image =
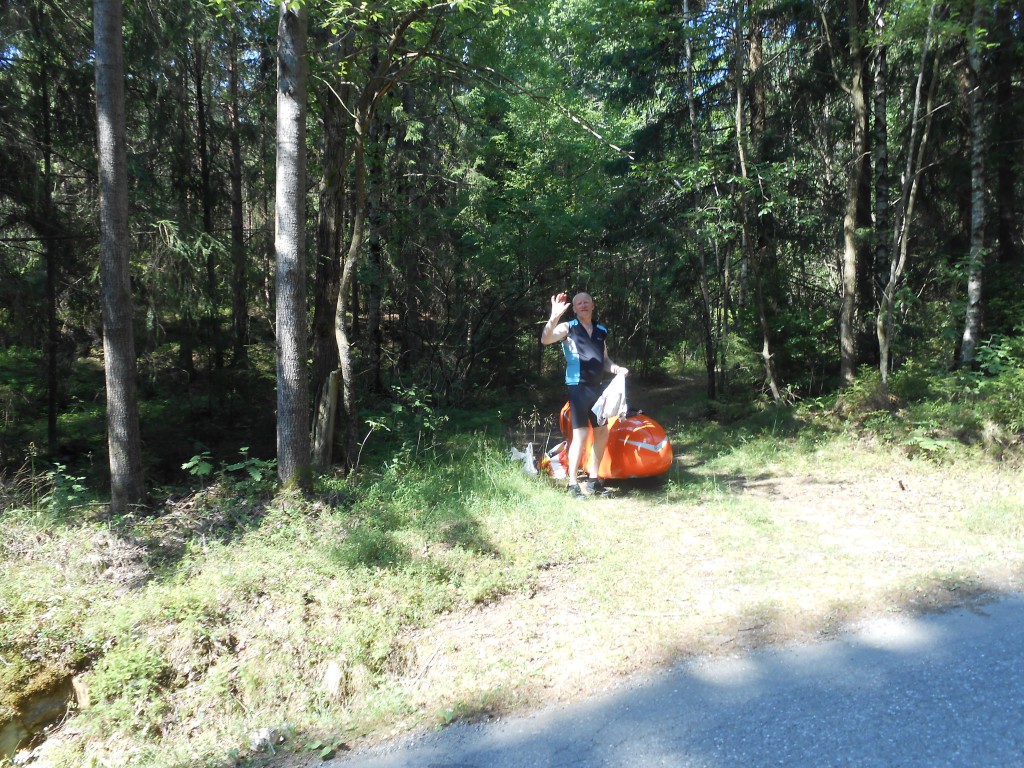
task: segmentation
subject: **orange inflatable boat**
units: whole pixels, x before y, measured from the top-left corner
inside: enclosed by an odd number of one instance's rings
[[[651,418],[642,413],[637,413],[621,418],[609,418],[609,437],[607,447],[599,469],[599,476],[606,479],[623,479],[654,476],[664,473],[670,468],[673,458],[672,446],[663,428]],[[572,432],[568,401],[560,411],[560,429],[567,442],[572,442]],[[583,455],[588,456],[593,439],[592,430],[588,430]]]

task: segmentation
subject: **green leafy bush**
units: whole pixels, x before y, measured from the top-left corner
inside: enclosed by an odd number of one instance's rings
[[[272,491],[276,483],[276,460],[261,459],[249,456],[249,447],[241,447],[240,452],[241,456],[240,460],[230,463],[221,462],[220,467],[216,468],[210,451],[203,450],[181,465],[181,468],[204,483],[215,477],[220,484],[239,495],[246,497],[251,497]]]
[[[883,397],[881,383],[881,375],[877,368],[864,366],[859,369],[853,382],[841,392],[836,402],[836,410],[840,415],[857,419],[861,419],[867,414],[886,409],[890,403]]]
[[[916,360],[909,360],[897,370],[893,371],[889,378],[889,391],[899,400],[911,402],[924,400],[932,396],[934,379],[939,375],[936,371],[930,370],[922,363]]]
[[[374,458],[391,471],[406,465],[422,451],[433,446],[437,436],[449,419],[434,405],[434,398],[424,389],[416,386],[402,387],[392,388],[392,399],[366,411],[365,420],[370,428],[362,442],[364,449],[369,444]]]
[[[91,694],[99,701],[110,701],[120,698],[138,702],[148,699],[160,686],[160,681],[167,671],[167,667],[158,649],[144,640],[133,639],[117,646],[101,657],[92,674],[89,689]]]
[[[1015,433],[1024,432],[1024,367],[1009,369],[997,377],[983,381],[979,393],[984,405],[984,410],[989,419]]]

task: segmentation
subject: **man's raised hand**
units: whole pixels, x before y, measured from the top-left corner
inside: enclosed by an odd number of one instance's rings
[[[569,309],[571,305],[566,294],[563,291],[551,297],[551,320],[557,320]]]

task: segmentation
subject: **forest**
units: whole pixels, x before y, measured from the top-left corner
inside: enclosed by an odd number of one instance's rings
[[[3,400],[0,464],[14,471],[31,456],[73,467],[87,462],[117,509],[143,501],[152,485],[180,481],[182,462],[208,451],[276,459],[281,481],[308,485],[311,470],[354,467],[361,441],[382,403],[415,412],[415,403],[459,406],[497,392],[546,387],[557,361],[543,355],[536,339],[550,293],[588,289],[615,334],[614,352],[646,377],[697,363],[710,400],[735,392],[785,403],[841,389],[868,374],[883,400],[901,371],[916,383],[957,369],[996,374],[1018,362],[1021,322],[1021,16],[1010,2],[559,0],[289,3],[71,3],[7,1],[2,7],[0,162]]]
[[[345,747],[577,694],[686,653],[830,634],[861,614],[938,608],[969,593],[1019,588],[1024,567],[1020,466],[1024,421],[1024,26],[1020,3],[995,0],[222,0],[0,0],[0,766],[21,749],[55,749],[52,765],[241,766],[282,749],[330,758]],[[612,354],[669,433],[677,459],[659,485],[624,484],[611,499],[566,504],[565,489],[523,474],[508,449],[556,435],[564,360],[539,342],[553,293],[591,293]]]

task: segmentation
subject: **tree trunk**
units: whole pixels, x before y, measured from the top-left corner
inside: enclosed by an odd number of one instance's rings
[[[302,4],[294,11],[292,4],[283,1],[279,6],[280,16],[278,31],[277,145],[275,218],[277,373],[277,437],[278,475],[282,484],[306,488],[310,482],[310,450],[308,420],[305,239],[306,209],[305,202],[306,152],[305,145],[307,4]]]
[[[779,402],[782,398],[775,371],[770,334],[770,328],[765,311],[760,260],[762,256],[760,247],[752,248],[749,204],[746,186],[749,177],[746,144],[747,138],[745,124],[742,12],[736,20],[735,41],[735,63],[734,74],[736,85],[735,123],[737,152],[742,186],[740,192],[741,243],[745,263],[750,265],[754,280],[754,299],[762,337],[761,357],[765,370],[765,382],[774,401]]]
[[[40,104],[41,135],[43,153],[42,198],[37,204],[44,221],[48,227],[56,220],[52,192],[53,187],[50,76],[50,65],[49,54],[52,49],[52,42],[49,38],[47,22],[44,17],[46,6],[40,1],[31,12],[31,21],[34,35],[40,43],[36,73],[36,87]],[[59,248],[52,232],[47,231],[43,233],[45,239],[47,340],[46,345],[47,399],[47,447],[49,455],[54,456],[58,449],[58,414],[60,379],[58,373],[58,355],[59,337],[57,311],[57,293]]]
[[[721,296],[719,318],[719,338],[723,341],[719,345],[719,359],[718,368],[720,377],[718,390],[724,394],[728,391],[729,384],[728,369],[729,362],[727,341],[731,330],[730,316],[732,311],[732,284],[731,257],[728,252],[722,257],[720,245],[716,240],[715,244],[716,270],[721,276]]]
[[[125,515],[132,506],[143,503],[144,489],[136,385],[136,367],[128,251],[128,188],[121,0],[94,0],[95,68],[97,112],[97,139],[100,185],[100,270],[106,382],[108,444],[111,485],[110,512],[114,515]]]
[[[712,305],[710,290],[707,278],[707,261],[704,243],[698,239],[697,245],[700,274],[701,304],[701,318],[703,334],[704,357],[706,377],[706,395],[709,400],[717,400],[716,351],[714,340],[714,326],[711,309]]]
[[[716,355],[710,290],[707,277],[707,260],[702,234],[694,232],[698,254],[700,287],[701,291],[701,318],[703,331],[704,355],[706,374],[706,393],[709,400],[715,400],[717,396],[716,363]],[[688,0],[683,0],[683,25],[687,32],[685,40],[687,102],[689,115],[693,159],[695,163],[700,161],[700,140],[693,75],[693,59],[690,29],[690,13]],[[694,207],[700,209],[702,197],[698,190],[694,196]]]
[[[979,38],[985,28],[987,16],[987,5],[981,0],[976,0],[971,28],[968,33],[968,62],[967,71],[971,160],[971,197],[970,250],[968,258],[967,291],[967,304],[965,324],[961,345],[960,364],[966,367],[974,365],[976,347],[980,337],[982,318],[982,295],[985,248],[984,232],[986,217],[985,172],[985,154],[987,150],[987,123],[982,85],[984,80],[982,68],[983,61],[982,42]]]
[[[851,159],[849,164],[846,207],[843,223],[844,246],[842,272],[842,300],[840,316],[840,386],[849,386],[854,381],[857,361],[858,255],[857,228],[858,224],[864,157],[867,141],[866,133],[867,111],[865,94],[864,25],[860,0],[848,0],[849,30],[853,74],[849,92],[851,99],[853,115],[853,134]]]
[[[313,319],[313,392],[317,392],[317,409],[312,431],[314,467],[323,472],[331,463],[338,388],[338,345],[333,331],[341,272],[341,253],[348,202],[347,181],[350,150],[346,106],[352,86],[342,85],[337,92],[329,89],[323,96],[324,142],[324,169],[319,191],[320,197],[317,240]],[[332,43],[335,59],[340,62],[350,53],[353,41],[352,33],[348,32]]]
[[[422,332],[420,328],[420,292],[422,288],[419,251],[419,244],[413,236],[422,229],[419,225],[422,215],[422,206],[413,199],[422,193],[411,179],[411,171],[414,165],[407,156],[416,150],[415,145],[407,141],[407,130],[403,127],[396,133],[395,156],[401,168],[398,177],[397,203],[406,213],[406,221],[410,223],[403,229],[402,240],[397,246],[400,257],[404,288],[398,310],[401,330],[401,359],[405,370],[414,370],[422,358]],[[413,115],[415,107],[415,90],[407,84],[402,86],[403,111],[408,115]],[[539,374],[542,345],[535,345],[537,369]],[[424,129],[425,135],[430,126],[425,124]],[[424,134],[423,143],[429,140]]]
[[[890,262],[889,242],[891,237],[889,199],[890,190],[889,169],[887,107],[888,86],[888,47],[881,41],[885,27],[886,0],[877,0],[874,20],[876,43],[873,49],[873,137],[874,161],[873,165],[874,181],[874,267],[871,283],[875,287],[870,296],[876,306],[880,306],[882,286],[886,285],[887,269]]]
[[[178,209],[176,213],[179,221],[186,222],[193,220],[192,205],[195,199],[194,188],[194,161],[195,151],[193,146],[195,118],[191,111],[192,101],[190,94],[191,75],[187,57],[174,60],[171,84],[171,94],[179,120],[175,121],[173,140],[169,149],[172,159],[170,182]],[[193,300],[182,301],[177,331],[177,339],[179,343],[177,367],[185,372],[190,383],[195,377],[195,345],[201,320],[196,315]],[[175,253],[176,269],[183,286],[191,293],[194,285],[203,281],[193,274],[192,266],[183,253]]]
[[[385,179],[385,148],[390,137],[387,128],[378,117],[371,122],[371,160],[368,167],[367,202],[367,224],[368,256],[363,284],[366,294],[366,350],[369,373],[368,387],[373,394],[384,392],[382,364],[383,332],[382,334],[384,282],[382,230],[384,226],[384,219],[382,210]]]
[[[890,369],[890,352],[894,321],[895,301],[896,290],[907,261],[909,229],[911,223],[933,115],[934,90],[938,79],[938,57],[933,57],[932,72],[927,99],[924,123],[922,129],[919,118],[923,86],[931,45],[936,4],[933,0],[931,5],[927,31],[922,51],[911,115],[910,133],[906,150],[906,162],[893,228],[891,249],[887,249],[889,261],[888,274],[881,293],[876,321],[876,328],[879,350],[879,366],[883,396],[887,394]]]
[[[258,187],[260,214],[260,220],[263,230],[260,245],[261,264],[257,272],[260,284],[253,289],[259,296],[254,306],[266,313],[262,316],[268,319],[276,314],[276,301],[273,289],[274,261],[274,240],[272,203],[270,175],[266,170],[271,166],[268,148],[272,145],[271,136],[276,126],[271,127],[269,119],[275,108],[270,102],[277,102],[277,93],[271,94],[260,91],[261,108],[257,109],[257,116],[260,138],[258,143],[259,153],[258,167],[262,170]],[[276,56],[265,46],[259,46],[259,72],[269,80],[271,71],[276,67]]]
[[[210,235],[213,231],[213,211],[211,189],[211,176],[208,140],[207,106],[205,96],[205,59],[201,41],[194,41],[195,56],[193,76],[196,93],[196,131],[199,155],[201,206],[204,232]],[[215,279],[215,262],[207,260],[207,281]]]
[[[206,66],[202,40],[197,38],[194,42],[195,57],[193,74],[196,93],[196,127],[198,146],[200,173],[200,190],[203,225],[203,231],[209,236],[213,236],[213,207],[209,134],[208,106],[205,94],[205,80]],[[217,274],[216,249],[208,248],[206,256],[206,291],[209,308],[206,321],[210,344],[212,348],[213,367],[219,369],[223,367],[223,353],[220,336],[219,305]]]
[[[359,423],[351,344],[347,327],[348,300],[352,292],[357,261],[363,244],[366,213],[366,168],[364,144],[367,134],[369,121],[364,113],[358,113],[355,125],[354,148],[354,163],[355,181],[352,230],[349,246],[345,256],[339,288],[334,327],[339,356],[339,367],[342,377],[342,405],[346,419],[344,445],[345,454],[344,461],[346,467],[350,469],[355,466],[359,436]]]
[[[351,112],[353,121],[353,156],[355,183],[353,199],[351,237],[343,265],[334,322],[335,336],[338,347],[339,368],[342,378],[342,403],[346,418],[345,433],[345,467],[353,468],[357,459],[358,433],[360,429],[352,355],[352,336],[356,336],[358,314],[355,310],[357,296],[356,269],[366,233],[367,204],[366,153],[371,123],[381,100],[419,58],[436,43],[441,30],[441,23],[447,12],[447,6],[437,6],[432,9],[424,5],[416,8],[401,18],[392,33],[386,51],[372,71]],[[420,20],[432,10],[436,13],[433,29],[423,47],[414,54],[402,54],[403,63],[396,68],[396,53],[411,25]],[[350,298],[352,302],[353,327],[351,336],[346,325]],[[379,60],[374,52],[369,58],[375,63]]]
[[[872,320],[876,306],[875,251],[870,236],[862,236],[858,238],[857,272],[856,343],[857,365],[877,363]],[[864,149],[860,158],[862,166],[859,173],[859,198],[857,210],[857,231],[861,233],[871,233],[873,224],[873,153],[870,145],[871,133],[871,106],[873,102],[872,81],[870,66],[870,52],[866,46],[862,53],[862,82],[864,90]],[[861,1],[861,11],[865,26],[865,39],[869,13],[866,0]]]
[[[994,102],[992,112],[995,118],[990,139],[990,160],[996,177],[994,206],[997,225],[995,236],[998,263],[1006,267],[1015,267],[1020,259],[1018,210],[1020,165],[1017,161],[1020,126],[1019,108],[1015,103],[1015,80],[1019,72],[1018,34],[1013,31],[1014,9],[1010,3],[999,3],[996,7],[996,18],[993,26],[998,35],[998,47],[992,67]]]

